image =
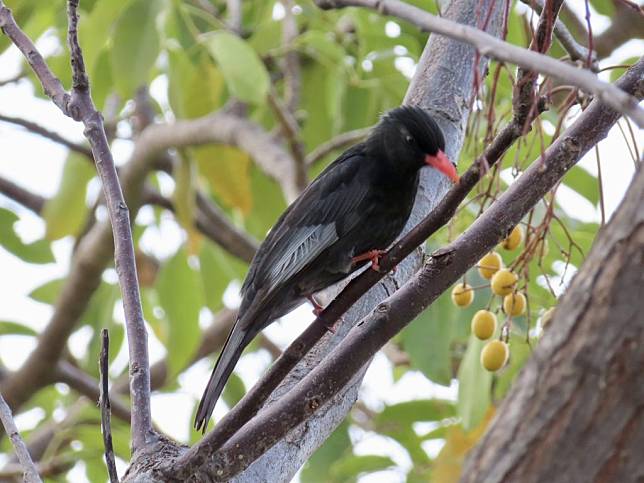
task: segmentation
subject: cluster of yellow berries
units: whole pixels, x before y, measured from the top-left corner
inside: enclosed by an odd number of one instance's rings
[[[486,255],[479,261],[478,268],[479,274],[485,279],[490,280],[491,291],[496,295],[503,297],[503,310],[508,316],[513,317],[523,315],[526,311],[527,301],[524,294],[516,291],[517,275],[511,271],[504,268],[501,256],[497,252],[493,251]],[[481,364],[487,370],[493,372],[497,371],[505,365],[509,357],[509,349],[507,343],[501,340],[494,340],[487,343],[481,351]],[[480,340],[489,340],[497,330],[497,316],[489,310],[478,310],[472,319],[471,326],[472,333]],[[470,306],[474,299],[474,289],[465,282],[454,285],[451,295],[452,301],[456,306],[464,308]],[[515,250],[521,243],[523,239],[523,232],[520,226],[516,226],[501,244],[505,250]],[[545,251],[545,244],[540,251]]]

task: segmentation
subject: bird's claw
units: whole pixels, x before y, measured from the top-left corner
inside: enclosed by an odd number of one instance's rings
[[[376,271],[380,272],[380,267],[379,262],[383,255],[386,254],[386,250],[375,250],[371,250],[359,255],[352,258],[353,264],[368,260],[371,261],[371,268]]]

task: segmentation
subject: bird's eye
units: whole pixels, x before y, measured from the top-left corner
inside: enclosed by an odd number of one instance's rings
[[[405,141],[409,144],[413,144],[414,140],[412,136],[410,135],[406,135],[405,137]]]

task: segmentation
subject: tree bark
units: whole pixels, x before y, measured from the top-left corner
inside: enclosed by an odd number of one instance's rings
[[[540,482],[640,482],[644,480],[644,382],[644,305],[642,301],[644,284],[644,169],[640,166],[622,203],[610,222],[602,229],[584,264],[563,297],[545,334],[501,406],[486,435],[469,457],[461,478],[461,483]]]

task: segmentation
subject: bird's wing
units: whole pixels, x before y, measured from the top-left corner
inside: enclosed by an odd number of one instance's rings
[[[354,149],[347,152],[326,169],[305,191],[278,221],[267,237],[254,261],[242,291],[250,285],[267,288],[267,295],[281,286],[297,274],[307,265],[315,260],[323,251],[331,246],[360,220],[360,207],[370,189],[367,184],[357,182],[356,176],[360,168],[360,164],[366,161],[362,151]]]

